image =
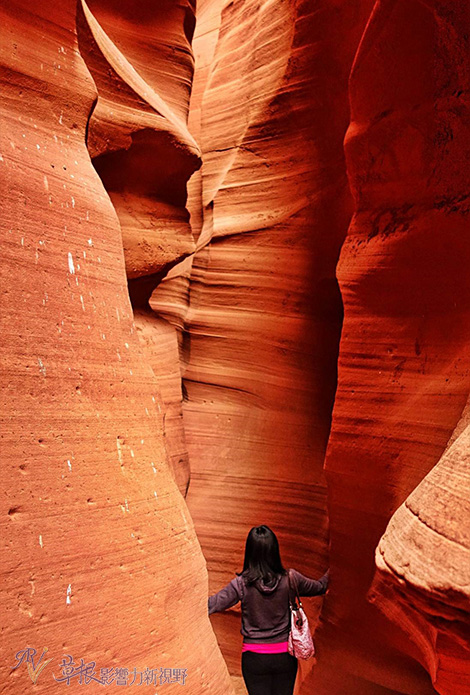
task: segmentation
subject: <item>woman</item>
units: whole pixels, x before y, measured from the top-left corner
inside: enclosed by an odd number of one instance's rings
[[[243,642],[241,662],[243,676],[249,695],[292,695],[298,667],[298,660],[288,652],[288,638],[290,630],[289,588],[287,571],[282,565],[277,537],[269,527],[263,525],[251,528],[247,537],[243,570],[222,589],[208,599],[208,614],[226,610],[241,601]],[[311,596],[325,594],[328,583],[328,570],[319,581],[311,579],[292,569],[300,596]]]

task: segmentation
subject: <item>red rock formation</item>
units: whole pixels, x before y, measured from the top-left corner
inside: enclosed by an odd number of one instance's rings
[[[318,7],[313,3],[249,2],[228,3],[207,2],[200,5],[194,43],[196,59],[195,90],[191,105],[190,126],[202,149],[203,168],[191,182],[191,218],[196,228],[202,227],[192,265],[185,263],[182,275],[164,281],[151,298],[154,309],[184,328],[185,388],[184,421],[191,466],[191,480],[187,500],[209,568],[212,592],[226,583],[242,565],[245,536],[252,525],[268,522],[279,534],[285,562],[317,576],[325,569],[327,535],[324,482],[322,469],[336,379],[336,359],[342,310],[334,268],[352,211],[347,183],[342,142],[349,122],[347,80],[356,46],[372,3]],[[230,615],[211,618],[232,674],[240,675],[240,623],[236,609]],[[321,600],[309,601],[312,620],[317,614]]]
[[[25,664],[13,671],[17,650],[47,646],[52,660],[33,686],[38,693],[60,692],[65,685],[52,680],[61,676],[60,663],[64,654],[96,662],[96,668],[187,668],[186,686],[191,693],[231,693],[230,681],[207,617],[207,576],[203,557],[186,506],[173,479],[165,451],[157,384],[137,339],[127,287],[121,235],[114,208],[90,161],[85,142],[88,120],[98,93],[78,50],[74,1],[38,3],[8,2],[1,9],[3,37],[1,52],[2,105],[1,151],[2,193],[2,332],[5,372],[2,382],[2,579],[2,693],[17,694],[32,685]],[[82,686],[74,678],[69,691],[81,692]],[[164,686],[169,692],[180,691],[181,683]]]
[[[469,478],[470,444],[469,407],[467,413],[457,428],[442,458],[394,514],[379,544],[376,555],[378,571],[371,596],[386,615],[397,622],[410,636],[422,654],[421,659],[435,681],[438,692],[450,695],[465,695],[470,681],[470,603],[469,599],[470,571],[470,509]]]
[[[194,46],[196,61],[192,101],[194,3],[166,0],[156,3],[106,0],[54,3],[47,1],[34,8],[10,0],[1,12],[8,39],[2,47],[3,120],[0,166],[4,174],[4,343],[8,377],[4,380],[5,452],[3,535],[8,552],[3,566],[4,618],[3,662],[14,664],[14,652],[28,645],[47,646],[57,665],[65,652],[97,662],[97,666],[184,667],[191,694],[241,692],[239,609],[210,619],[233,678],[231,682],[207,619],[206,558],[212,594],[241,568],[245,535],[253,524],[268,523],[279,533],[285,563],[313,575],[324,570],[330,518],[332,582],[317,637],[318,665],[302,664],[297,692],[307,695],[464,695],[468,678],[468,504],[461,491],[468,480],[467,430],[461,414],[469,393],[468,176],[468,7],[464,2],[389,0],[366,0],[318,2],[311,0],[200,0]],[[30,677],[21,669],[10,672],[5,693],[16,693]],[[338,386],[323,478],[323,464],[338,373]],[[45,670],[35,687],[48,693],[52,683]],[[307,601],[313,623],[322,601]]]
[[[403,518],[404,507],[396,516],[379,548],[378,561],[391,563],[390,572],[397,571],[405,605],[415,605],[406,622],[396,600],[387,602],[395,579],[384,577],[384,598],[376,597],[390,621],[365,600],[374,572],[374,550],[391,516],[439,460],[460,417],[469,393],[469,303],[468,180],[465,164],[469,154],[468,79],[465,65],[468,57],[468,6],[461,3],[378,2],[361,42],[350,79],[351,123],[345,142],[349,178],[356,208],[337,271],[344,303],[344,320],[338,366],[339,378],[326,466],[329,493],[332,581],[314,690],[319,695],[334,695],[354,686],[357,693],[382,692],[368,683],[411,695],[432,692],[431,677],[439,693],[462,693],[462,650],[453,650],[459,624],[454,618],[436,644],[429,613],[436,613],[437,588],[441,588],[438,614],[444,616],[463,608],[462,570],[456,566],[437,579],[432,569],[444,540],[436,538],[417,556]],[[458,442],[406,504],[438,530],[445,521],[429,515],[431,483],[453,484],[446,474],[451,459],[458,464]],[[441,514],[458,514],[462,525],[465,519],[464,501],[447,499],[445,486],[441,491]],[[431,663],[442,659],[442,678]],[[417,581],[428,586],[427,596],[423,585],[416,598]],[[422,536],[415,523],[415,544]]]
[[[150,348],[147,358],[158,379],[168,380],[167,366],[173,375],[171,393],[163,384],[166,444],[173,471],[181,491],[185,493],[189,478],[189,468],[181,419],[181,379],[178,350],[167,354],[168,342],[160,341],[162,321],[149,310],[148,299],[162,278],[173,265],[192,252],[195,248],[186,207],[186,185],[189,177],[200,164],[197,145],[187,129],[186,122],[193,65],[188,34],[193,16],[192,6],[178,6],[171,1],[149,8],[137,9],[130,4],[94,1],[90,3],[93,13],[85,3],[79,6],[78,19],[80,51],[91,72],[98,90],[98,100],[89,124],[87,143],[95,166],[110,196],[120,222],[131,302],[137,311],[134,318],[145,347]],[[143,62],[143,45],[151,63]],[[177,47],[182,59],[176,62],[174,52]],[[166,365],[164,370],[158,367],[162,359]],[[162,32],[162,21],[168,28]]]

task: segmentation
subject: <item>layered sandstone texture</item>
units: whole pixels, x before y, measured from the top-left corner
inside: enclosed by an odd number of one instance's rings
[[[2,177],[2,330],[4,373],[2,381],[2,584],[1,693],[16,695],[33,687],[25,662],[15,670],[15,654],[28,646],[53,658],[33,685],[36,693],[62,692],[60,661],[71,654],[76,664],[94,662],[98,678],[101,668],[128,668],[130,681],[134,670],[186,669],[185,687],[189,693],[230,694],[231,683],[207,616],[207,571],[191,518],[174,477],[165,445],[160,386],[140,346],[129,297],[119,218],[130,223],[123,236],[136,251],[131,267],[147,274],[187,252],[193,242],[185,220],[185,234],[173,233],[177,223],[167,223],[169,207],[179,208],[172,220],[183,217],[181,203],[154,192],[162,207],[152,206],[144,180],[140,191],[111,177],[120,163],[128,175],[161,139],[165,153],[173,144],[182,159],[194,161],[196,149],[180,124],[185,114],[173,117],[156,97],[159,52],[175,53],[185,16],[169,17],[159,36],[160,45],[147,44],[152,17],[130,3],[108,3],[106,7],[136,49],[131,70],[88,10],[89,28],[96,40],[90,66],[102,60],[97,45],[109,58],[108,83],[122,92],[114,131],[110,122],[100,131],[91,127],[90,117],[101,88],[85,65],[79,44],[86,8],[67,0],[41,3],[9,2],[2,5],[1,79],[2,83],[0,168]],[[145,229],[141,218],[154,218],[155,208],[161,221],[160,233],[169,248],[156,260],[137,250],[147,234],[157,236],[157,225]],[[90,161],[86,135],[95,157],[117,156],[109,166],[109,196]],[[134,91],[155,77],[154,92],[142,96],[142,112],[133,107]],[[96,119],[106,120],[111,97],[107,94]],[[73,677],[68,691],[81,692],[86,683]],[[181,692],[181,681],[161,686],[168,692]],[[130,80],[118,84],[113,68]],[[113,692],[121,690],[115,681],[106,687]],[[182,101],[176,91],[172,111]],[[179,89],[188,93],[188,80]]]
[[[329,493],[332,580],[319,645],[323,655],[312,682],[318,695],[352,692],[440,693],[458,695],[468,692],[469,639],[468,435],[460,421],[470,390],[470,245],[468,217],[470,135],[468,77],[468,3],[438,2],[378,2],[358,48],[350,78],[351,122],[344,143],[355,210],[337,269],[344,305],[344,317],[338,365],[338,385],[325,467]],[[374,576],[374,551],[394,512],[377,552],[379,575],[367,602],[367,595]]]
[[[251,526],[266,522],[278,533],[285,563],[317,577],[325,570],[327,542],[326,489],[322,470],[336,383],[336,362],[343,309],[334,270],[352,212],[342,143],[349,121],[347,80],[356,47],[372,4],[355,2],[348,8],[334,5],[317,8],[314,3],[233,2],[201,2],[198,7],[194,47],[196,66],[189,125],[201,148],[203,166],[190,182],[189,199],[193,229],[199,231],[196,253],[157,288],[150,304],[184,333],[184,424],[191,466],[191,480],[187,500],[209,567],[211,592],[218,590],[242,567],[244,541]],[[235,608],[228,614],[211,618],[231,673],[240,676],[240,614]],[[321,606],[321,598],[307,606],[313,623]]]
[[[97,102],[88,126],[87,143],[92,161],[108,193],[119,220],[134,320],[146,357],[160,385],[166,442],[170,463],[181,492],[186,493],[189,477],[189,467],[181,418],[181,376],[178,350],[174,344],[176,338],[162,319],[154,315],[148,303],[150,296],[168,270],[196,249],[186,207],[186,187],[188,179],[200,165],[199,148],[186,126],[194,63],[190,44],[195,21],[194,9],[191,3],[160,2],[136,10],[133,3],[93,1],[78,5],[77,24],[80,52],[90,71],[97,89]]]
[[[419,648],[426,666],[435,679],[439,692],[466,694],[470,680],[470,590],[470,409],[468,405],[441,459],[394,514],[377,548],[376,558],[378,573],[370,596],[408,632]]]
[[[318,663],[300,663],[296,695],[465,695],[469,676],[468,408],[470,355],[468,200],[469,122],[467,2],[405,0],[234,0],[163,0],[153,3],[111,0],[47,1],[34,8],[10,0],[1,12],[7,38],[2,47],[2,170],[4,353],[4,538],[2,663],[12,665],[18,649],[47,646],[54,660],[35,683],[39,693],[65,687],[51,679],[64,653],[109,668],[186,668],[189,693],[241,694],[239,609],[207,620],[207,594],[217,591],[242,567],[244,541],[251,526],[266,522],[278,533],[284,563],[317,577],[331,563],[331,585],[316,638]],[[26,669],[7,670],[5,692],[16,694],[30,682]],[[305,600],[313,626],[324,599]],[[160,686],[173,693],[181,684]]]

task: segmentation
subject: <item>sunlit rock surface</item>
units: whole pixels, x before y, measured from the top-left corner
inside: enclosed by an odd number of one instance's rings
[[[181,377],[178,350],[167,351],[167,343],[162,337],[162,322],[153,313],[148,303],[150,296],[168,270],[196,249],[186,206],[186,185],[191,174],[200,166],[199,149],[186,124],[194,62],[190,44],[195,19],[192,4],[165,2],[138,8],[132,3],[94,1],[79,5],[77,20],[80,51],[94,79],[98,92],[98,99],[88,127],[87,144],[95,167],[110,197],[120,222],[130,295],[140,336],[146,336],[142,343],[148,360],[158,378],[166,379],[166,368],[177,377],[170,400],[163,399],[166,445],[170,463],[181,492],[185,494],[189,480],[189,467],[181,419]]]
[[[153,295],[151,303],[155,310],[183,328],[185,400],[183,410],[191,473],[187,501],[209,566],[211,592],[224,585],[242,565],[245,537],[251,526],[265,522],[279,534],[284,561],[312,576],[320,576],[327,564],[326,488],[322,470],[336,382],[336,364],[342,307],[334,269],[352,212],[342,142],[349,122],[347,80],[355,49],[369,12],[370,3],[356,3],[349,9],[326,7],[317,12],[314,3],[275,3],[264,1],[233,3],[207,2],[199,4],[194,44],[196,70],[189,125],[202,150],[202,168],[191,181],[189,200],[193,229],[201,229],[191,264],[185,263],[179,276],[176,267]],[[236,609],[229,615],[211,618],[232,673],[240,674],[240,616]],[[312,622],[321,606],[321,598],[307,602]],[[333,74],[337,89],[330,90]]]
[[[2,693],[17,695],[33,687],[25,664],[14,671],[15,653],[29,646],[53,658],[33,685],[37,693],[62,692],[65,684],[55,682],[63,655],[96,662],[96,668],[158,669],[163,667],[188,669],[185,688],[192,693],[230,694],[230,680],[207,617],[207,571],[191,519],[171,472],[164,445],[162,415],[156,380],[137,338],[127,287],[122,239],[116,212],[90,160],[85,140],[88,121],[98,92],[78,50],[75,2],[7,3],[0,12],[3,38],[1,47],[2,113],[0,164],[2,187],[2,335],[4,374],[2,380],[2,638],[1,643]],[[86,685],[73,678],[68,692],[81,692]],[[164,686],[169,692],[180,691],[182,682]]]
[[[240,694],[240,608],[207,619],[207,599],[242,567],[244,542],[250,526],[267,522],[279,535],[284,563],[316,577],[331,563],[331,585],[316,637],[318,664],[301,662],[296,695],[465,695],[468,681],[468,412],[461,415],[469,395],[468,68],[469,7],[464,2],[211,0],[147,3],[112,0],[47,2],[34,6],[9,1],[3,8],[1,161],[3,230],[4,456],[3,663],[14,665],[14,653],[25,646],[48,647],[56,668],[63,653],[96,661],[98,667],[187,667],[189,693]],[[4,692],[16,694],[31,682],[25,668],[9,672]],[[48,693],[54,685],[46,668],[34,688]],[[306,599],[313,626],[324,599]]]

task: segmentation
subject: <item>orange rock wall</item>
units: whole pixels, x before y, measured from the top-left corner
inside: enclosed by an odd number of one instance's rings
[[[33,687],[25,664],[14,670],[16,652],[24,648],[47,649],[52,659],[33,686],[37,693],[62,692],[65,685],[52,679],[61,676],[60,662],[66,653],[105,668],[187,668],[187,692],[225,695],[231,692],[230,680],[207,617],[207,577],[205,562],[186,506],[173,477],[165,448],[158,385],[140,347],[127,288],[122,238],[116,213],[91,162],[86,145],[87,126],[98,93],[78,49],[75,2],[58,3],[9,2],[0,10],[3,38],[1,50],[2,112],[0,163],[2,186],[2,335],[4,372],[2,380],[2,571],[2,638],[1,642],[2,694],[17,694]],[[181,682],[163,686],[168,693],[181,691]],[[74,678],[67,691],[82,692],[83,687]],[[110,692],[123,690],[115,684],[107,686]]]
[[[182,424],[181,399],[181,377],[178,353],[174,348],[175,336],[171,336],[169,344],[163,336],[172,332],[162,319],[152,313],[147,300],[170,268],[194,251],[195,246],[186,206],[186,187],[189,177],[200,165],[199,150],[186,125],[194,61],[190,45],[195,19],[192,4],[177,4],[172,1],[138,8],[131,3],[94,1],[79,5],[77,24],[80,51],[95,81],[99,96],[87,130],[87,145],[95,167],[110,197],[119,219],[134,319],[147,358],[160,385],[167,450],[171,466],[181,492],[185,493],[189,479],[189,466]]]
[[[192,261],[174,269],[152,296],[152,307],[184,331],[184,425],[192,473],[187,500],[208,564],[213,592],[225,584],[242,565],[245,535],[252,525],[267,523],[279,533],[285,562],[315,576],[323,572],[327,563],[326,488],[322,470],[336,382],[336,362],[343,308],[334,270],[352,212],[342,142],[349,123],[347,81],[355,50],[372,3],[316,7],[314,3],[263,2],[200,3],[194,43],[196,66],[189,125],[201,148],[203,165],[190,182],[189,199],[193,229],[201,229]],[[235,608],[230,614],[211,618],[232,673],[240,675],[240,614]],[[309,614],[314,621],[321,605],[321,599],[310,601]]]
[[[66,1],[58,7],[48,1],[33,10],[11,0],[2,11],[8,39],[2,47],[2,126],[4,353],[4,546],[2,664],[24,646],[48,647],[56,665],[66,652],[96,660],[98,666],[187,667],[190,694],[244,692],[240,674],[240,616],[237,608],[208,621],[206,599],[241,569],[246,532],[255,524],[267,523],[278,532],[284,562],[315,576],[331,563],[331,586],[316,636],[318,664],[301,663],[297,695],[464,695],[468,676],[468,508],[462,492],[468,482],[468,412],[461,415],[469,395],[468,94],[468,8],[465,2],[262,0],[136,3],[113,0]],[[30,679],[25,670],[8,670],[5,693],[17,693]],[[52,681],[46,669],[34,687],[49,693]],[[306,601],[314,625],[323,599]]]
[[[357,680],[356,692],[369,692],[362,678],[410,695],[432,691],[431,678],[438,693],[465,693],[468,689],[468,641],[455,645],[461,622],[468,621],[468,512],[464,491],[468,485],[469,457],[462,440],[438,463],[461,416],[470,390],[470,352],[468,198],[469,115],[468,108],[468,4],[462,3],[381,2],[376,5],[357,52],[350,79],[351,121],[345,140],[348,174],[356,207],[337,269],[344,305],[344,319],[338,365],[339,378],[325,468],[328,483],[332,578],[320,646],[324,655],[313,682],[317,694],[331,695]],[[414,530],[410,534],[401,509],[379,547],[378,559],[383,586],[374,588],[374,606],[366,599],[374,574],[374,551],[393,513],[406,501],[407,514],[414,513]],[[449,618],[443,635],[433,627],[433,617]],[[461,544],[455,558],[448,553],[452,542]],[[413,492],[430,471],[427,482]],[[400,590],[390,598],[394,583]]]

